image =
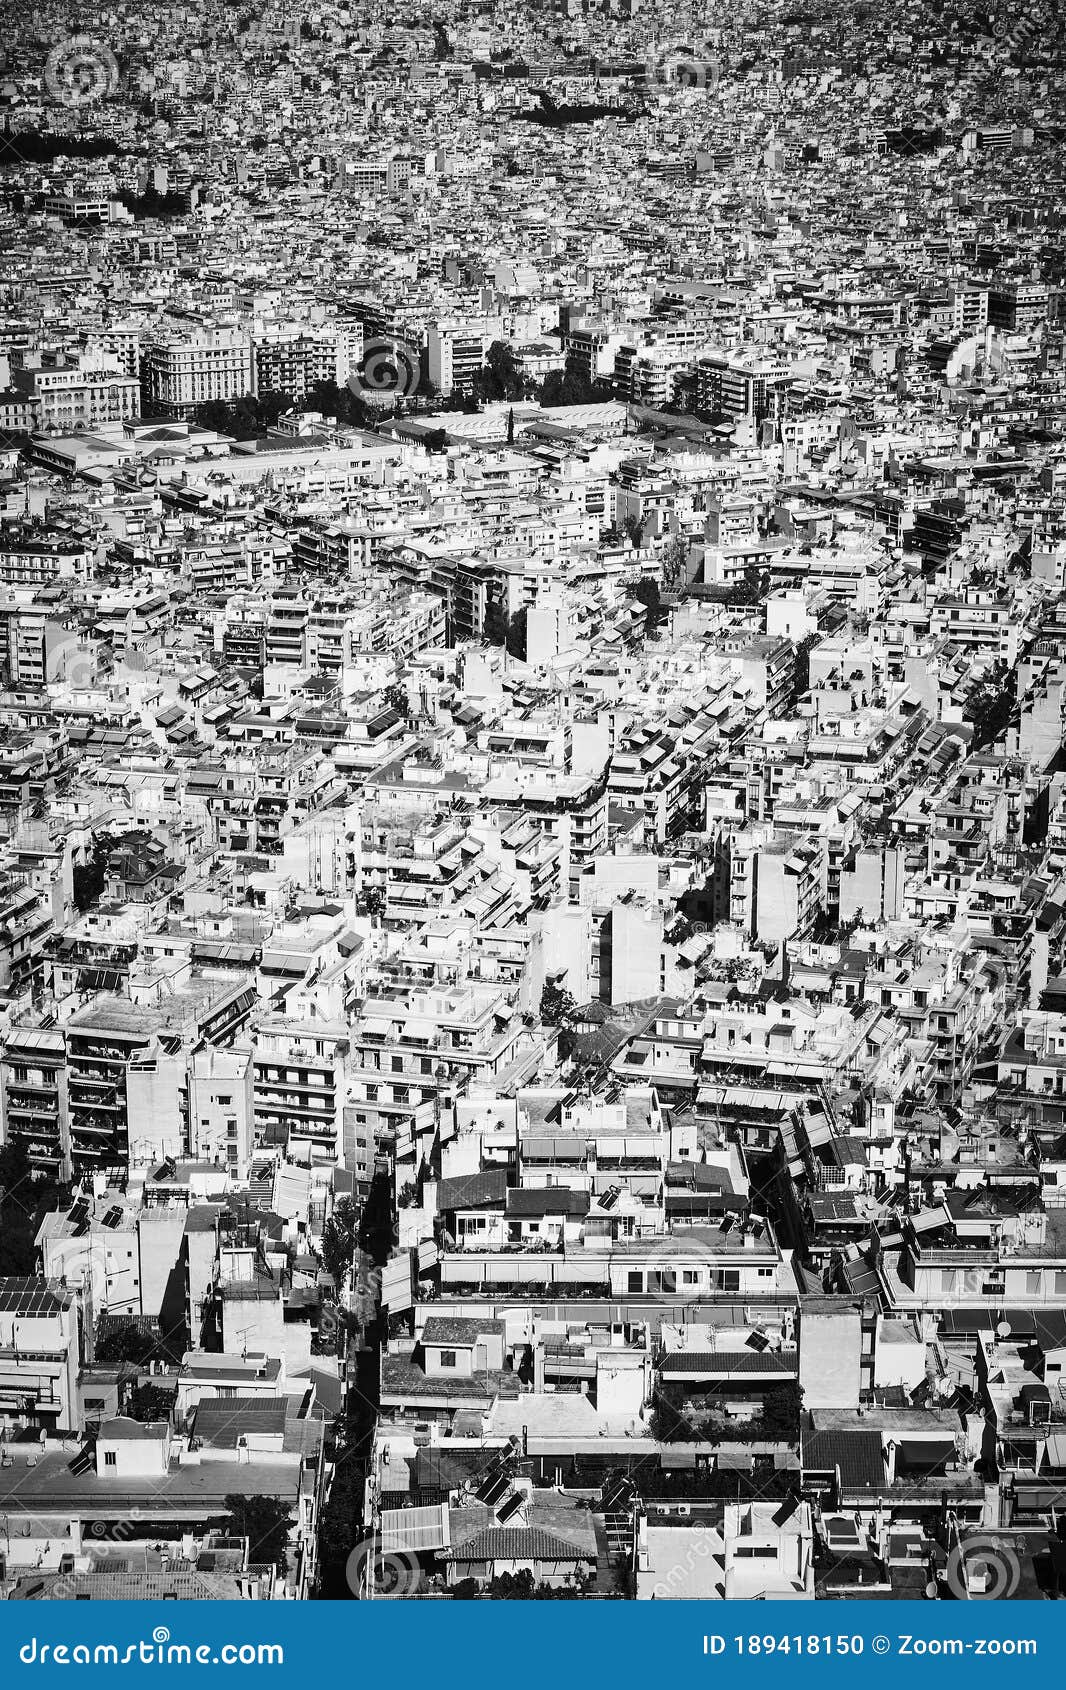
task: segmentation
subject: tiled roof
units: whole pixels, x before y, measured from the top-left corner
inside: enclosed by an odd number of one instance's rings
[[[432,1316],[427,1319],[422,1335],[423,1345],[453,1344],[473,1345],[484,1335],[506,1336],[505,1322],[489,1318],[480,1320],[472,1318]]]
[[[886,1481],[880,1432],[868,1429],[834,1429],[806,1434],[802,1442],[802,1464],[805,1472],[830,1472],[836,1467],[840,1468],[841,1482],[845,1489],[883,1487]]]
[[[483,1530],[461,1545],[452,1547],[442,1558],[459,1561],[483,1561],[504,1560],[527,1561],[585,1561],[590,1559],[589,1553],[540,1528],[493,1527]]]
[[[587,1192],[576,1191],[560,1186],[541,1189],[511,1189],[507,1195],[506,1212],[508,1216],[523,1217],[538,1217],[550,1214],[581,1216],[588,1214],[590,1200]]]
[[[505,1201],[507,1194],[507,1174],[505,1169],[493,1169],[464,1176],[442,1179],[437,1185],[437,1209],[442,1213],[449,1210],[498,1206]]]
[[[796,1373],[798,1366],[798,1351],[792,1349],[779,1352],[769,1351],[759,1353],[749,1350],[732,1352],[710,1351],[680,1351],[664,1356],[660,1369],[663,1374],[700,1372],[712,1375],[735,1373]]]

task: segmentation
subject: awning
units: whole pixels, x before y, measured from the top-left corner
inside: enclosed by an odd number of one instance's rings
[[[692,1445],[674,1444],[663,1447],[660,1457],[662,1471],[670,1471],[695,1470],[697,1463],[696,1448]]]
[[[382,1554],[430,1551],[448,1547],[450,1543],[450,1516],[448,1503],[407,1509],[383,1510],[380,1517],[379,1545]]]
[[[717,1455],[717,1471],[724,1471],[751,1472],[753,1468],[753,1456],[748,1452],[743,1450],[737,1451],[730,1451],[718,1450]]]
[[[1066,1468],[1066,1434],[1049,1434],[1039,1465],[1042,1468],[1048,1467],[1057,1469]]]
[[[944,1438],[935,1439],[901,1439],[898,1449],[898,1460],[910,1469],[930,1469],[956,1459],[956,1445],[954,1439]]]

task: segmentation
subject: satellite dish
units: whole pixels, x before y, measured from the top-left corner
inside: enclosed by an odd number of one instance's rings
[[[929,1581],[924,1588],[924,1596],[928,1599],[935,1599],[938,1595],[938,1589],[935,1581]]]
[[[997,1325],[995,1329],[997,1337],[1005,1339],[1011,1336],[1012,1328],[1010,1322],[1006,1320],[1001,1320]]]

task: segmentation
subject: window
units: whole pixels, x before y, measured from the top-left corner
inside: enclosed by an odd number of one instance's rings
[[[734,1551],[735,1559],[777,1559],[777,1550],[772,1546],[746,1545],[737,1545]]]
[[[113,1467],[117,1466],[117,1453],[113,1451],[105,1451],[104,1458],[104,1463],[106,1467]]]
[[[443,1368],[455,1368],[457,1365],[457,1352],[454,1350],[441,1350],[440,1355],[440,1366]]]
[[[628,1289],[629,1293],[633,1293],[642,1294],[644,1288],[643,1273],[639,1271],[630,1271],[628,1275]]]

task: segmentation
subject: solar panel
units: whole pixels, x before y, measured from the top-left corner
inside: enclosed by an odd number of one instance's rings
[[[780,1508],[772,1517],[772,1523],[778,1527],[784,1524],[796,1511],[799,1505],[799,1498],[795,1495],[788,1495]]]
[[[636,1488],[628,1478],[624,1476],[610,1483],[605,1489],[602,1500],[602,1506],[605,1512],[613,1512],[627,1507],[636,1493]]]
[[[503,1524],[515,1515],[521,1507],[523,1502],[523,1494],[514,1490],[496,1510],[495,1517],[498,1524]]]
[[[123,1211],[120,1206],[113,1206],[104,1214],[101,1225],[106,1228],[113,1228],[117,1226],[121,1220]]]
[[[499,1475],[493,1479],[482,1484],[477,1493],[479,1500],[491,1507],[506,1493],[510,1485],[510,1479],[505,1475]]]
[[[756,1330],[751,1333],[747,1340],[747,1345],[759,1353],[761,1353],[767,1349],[769,1345],[769,1338],[761,1331]]]

